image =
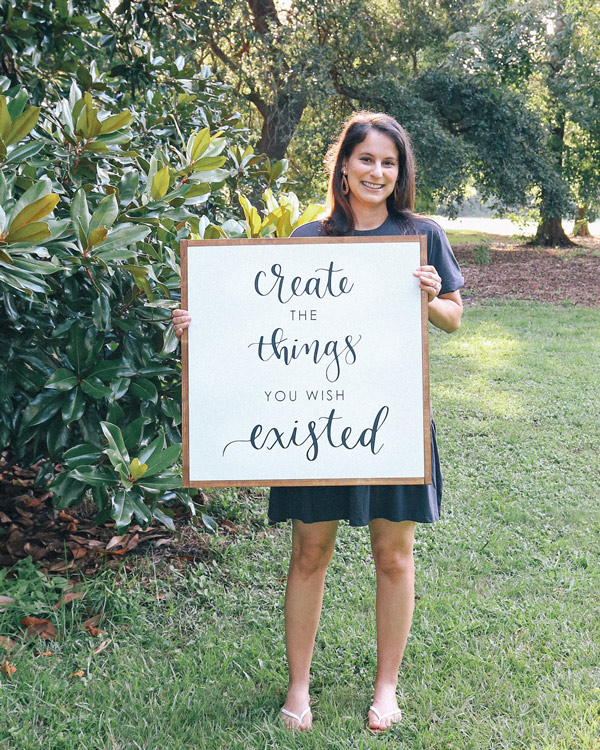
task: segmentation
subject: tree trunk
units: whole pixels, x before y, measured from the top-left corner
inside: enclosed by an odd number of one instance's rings
[[[573,236],[582,237],[590,237],[591,235],[589,228],[587,217],[588,206],[584,205],[585,206],[578,206],[577,211],[577,216],[575,217],[573,231]]]
[[[530,244],[540,246],[556,246],[565,247],[575,245],[565,233],[562,226],[562,222],[560,217],[548,217],[543,219],[537,229],[536,235]]]
[[[274,104],[268,105],[263,112],[263,125],[261,135],[256,147],[257,152],[264,153],[271,159],[278,160],[284,158],[288,146],[297,128],[307,103],[307,96],[302,92],[292,89],[278,93]]]

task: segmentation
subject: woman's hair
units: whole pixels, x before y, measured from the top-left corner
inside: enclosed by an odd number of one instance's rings
[[[388,212],[391,217],[400,220],[408,220],[413,217],[415,193],[415,173],[414,158],[409,136],[394,118],[386,114],[361,111],[353,115],[344,125],[339,137],[329,148],[326,158],[329,180],[326,204],[327,216],[323,222],[323,229],[327,235],[346,235],[354,230],[355,220],[350,204],[348,195],[344,195],[341,182],[343,161],[350,157],[355,147],[363,141],[371,130],[375,129],[390,137],[396,146],[399,157],[397,186],[394,191],[387,199]]]

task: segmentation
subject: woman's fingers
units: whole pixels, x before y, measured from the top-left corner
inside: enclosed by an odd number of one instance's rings
[[[180,338],[184,330],[188,328],[191,322],[191,317],[187,310],[175,309],[172,313],[172,317],[175,335]]]
[[[414,271],[414,275],[420,280],[420,288],[428,293],[430,300],[434,299],[440,292],[442,284],[441,278],[437,272],[434,266],[426,265],[418,268]]]

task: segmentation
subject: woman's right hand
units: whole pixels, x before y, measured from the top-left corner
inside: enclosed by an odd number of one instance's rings
[[[188,328],[190,324],[192,319],[187,310],[175,309],[172,313],[172,317],[175,335],[180,339],[184,330]]]

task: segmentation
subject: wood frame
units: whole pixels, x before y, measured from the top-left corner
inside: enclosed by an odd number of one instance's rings
[[[190,479],[190,417],[189,413],[190,395],[190,379],[189,375],[190,359],[188,331],[184,331],[181,340],[182,386],[182,441],[183,487],[283,486],[354,485],[394,484],[403,485],[432,484],[429,378],[428,305],[428,294],[422,290],[420,294],[421,361],[423,405],[422,409],[423,427],[423,471],[421,476],[376,478],[357,477],[306,479],[299,478],[273,479],[266,477],[258,479],[237,478],[224,480]],[[294,245],[361,243],[365,244],[418,242],[420,249],[420,265],[427,264],[427,241],[425,236],[408,236],[367,236],[302,238],[285,238],[189,240],[181,241],[181,305],[183,309],[189,309],[188,268],[189,247],[202,246]]]

